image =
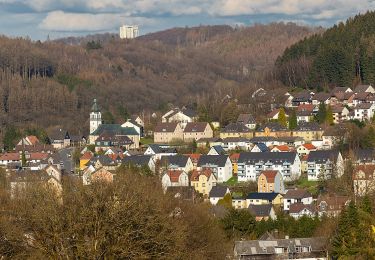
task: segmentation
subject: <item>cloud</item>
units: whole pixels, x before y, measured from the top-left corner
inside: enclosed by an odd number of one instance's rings
[[[148,25],[155,22],[155,20],[150,18],[138,17],[127,17],[121,14],[115,14],[109,13],[99,14],[77,13],[66,13],[62,11],[52,11],[54,12],[49,12],[45,19],[40,23],[39,28],[44,30],[51,31],[70,32],[81,31],[81,32],[85,31],[89,32],[111,30],[118,27],[125,21],[130,24],[138,24],[142,26]]]

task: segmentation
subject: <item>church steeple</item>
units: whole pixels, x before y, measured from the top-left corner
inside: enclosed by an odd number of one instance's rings
[[[91,108],[90,119],[90,134],[92,134],[102,123],[102,121],[100,109],[97,103],[97,101],[95,98],[93,101],[93,104]]]

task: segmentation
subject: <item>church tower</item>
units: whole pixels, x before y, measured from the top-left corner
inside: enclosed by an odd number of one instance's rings
[[[92,134],[102,123],[102,119],[100,110],[98,104],[97,106],[97,101],[98,100],[94,99],[90,114],[90,134]]]

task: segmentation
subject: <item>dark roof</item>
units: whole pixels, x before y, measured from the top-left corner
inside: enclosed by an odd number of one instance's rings
[[[189,122],[191,123],[187,123],[184,130],[185,134],[187,132],[204,132],[208,124],[209,128],[210,127],[208,123],[206,122]]]
[[[241,114],[238,116],[237,123],[250,124],[256,124],[256,123],[252,115],[250,114]]]
[[[55,140],[59,140],[70,139],[70,137],[68,131],[67,131],[63,129],[55,129],[49,136],[49,137],[52,141]]]
[[[288,190],[284,196],[284,199],[300,199],[310,197],[312,197],[311,193],[309,191],[302,189],[290,189],[292,190]]]
[[[339,153],[339,151],[337,150],[318,150],[316,151],[312,151],[309,153],[307,161],[309,162],[324,163],[328,160],[329,160],[332,162],[336,161],[338,157]]]
[[[365,162],[373,162],[371,161],[375,160],[375,149],[357,149],[359,150],[355,150],[354,153],[355,159],[361,161],[362,163]]]
[[[357,100],[366,101],[372,94],[368,92],[359,92],[355,95],[354,99]]]
[[[264,205],[249,205],[249,208],[248,208],[251,214],[257,217],[265,217],[269,216],[272,208],[272,205],[268,204]]]
[[[170,123],[160,123],[155,127],[154,132],[174,132],[178,124],[177,122],[172,122]]]
[[[224,133],[247,133],[252,131],[248,128],[242,123],[230,123],[221,131]]]
[[[298,153],[294,152],[264,152],[260,153],[248,152],[244,152],[242,153],[241,153],[239,158],[238,163],[253,164],[257,163],[258,162],[271,162],[274,164],[283,164],[284,162],[293,163]]]
[[[264,132],[266,127],[270,129],[272,132],[277,131],[287,131],[288,129],[284,126],[283,126],[276,122],[270,122],[268,123],[267,123],[260,127],[257,131],[260,132]]]
[[[224,167],[229,157],[226,155],[201,155],[198,162],[197,166],[200,167],[208,165],[214,165],[218,167]]]
[[[372,85],[357,85],[354,90],[356,92],[364,92]]]
[[[97,103],[97,101],[95,98],[93,101],[93,104],[91,108],[91,112],[100,112],[100,109]]]
[[[369,109],[374,105],[371,103],[361,103],[357,105],[354,109]]]
[[[294,93],[294,98],[293,98],[292,102],[307,102],[311,100],[312,96],[308,90],[304,90],[304,91],[299,92],[295,94]]]
[[[254,193],[249,193],[247,197],[247,199],[256,199],[272,201],[273,200],[280,194],[278,193],[264,193],[252,192]]]
[[[163,146],[158,144],[149,144],[149,146],[154,152],[158,154],[159,153],[177,153],[177,152],[176,148],[171,147],[167,146]]]
[[[335,87],[332,91],[332,93],[345,92],[350,88],[348,87]],[[353,92],[348,92],[351,93]]]
[[[92,157],[88,163],[86,164],[87,166],[92,165],[93,165],[98,161],[104,166],[109,166],[116,165],[116,163],[109,157],[105,155],[97,155],[99,156]]]
[[[116,135],[138,135],[138,132],[132,127],[123,127],[119,124],[102,124],[91,134],[94,135],[100,135],[104,132],[113,133]]]
[[[209,194],[209,197],[212,198],[220,198],[224,197],[228,189],[229,188],[225,186],[215,185],[217,186],[213,186]]]
[[[324,102],[329,99],[331,98],[331,94],[322,92],[315,94],[313,98],[313,100],[316,100],[320,102]]]
[[[122,159],[122,163],[125,164],[133,164],[137,166],[147,166],[151,159],[151,156],[149,155],[134,155],[132,156],[127,156]]]
[[[248,139],[244,137],[226,137],[228,138],[224,138],[222,141],[223,143],[236,142],[249,142],[249,139]]]
[[[212,146],[211,149],[213,149],[220,155],[225,155],[226,153],[226,152],[223,147],[219,145],[214,145],[216,146]]]
[[[184,155],[174,155],[172,156],[162,156],[161,158],[160,165],[165,166],[163,165],[170,166],[185,167],[188,161],[189,157]]]
[[[222,141],[222,139],[218,137],[214,137],[210,138],[201,138],[197,140],[197,143],[201,143],[214,142],[218,142]]]
[[[314,122],[302,122],[292,131],[322,131],[322,129],[319,125],[318,123]]]
[[[316,210],[313,204],[306,204],[306,205],[302,203],[295,203],[290,205],[289,213],[300,213],[302,210],[307,209],[311,212],[314,213],[316,212]]]
[[[269,148],[263,143],[258,143],[254,145],[257,146],[261,152],[269,152]]]

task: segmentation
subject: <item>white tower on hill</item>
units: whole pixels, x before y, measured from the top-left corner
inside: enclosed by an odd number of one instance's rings
[[[102,123],[102,116],[98,104],[97,106],[97,101],[98,100],[94,99],[90,114],[90,134],[92,134]]]

